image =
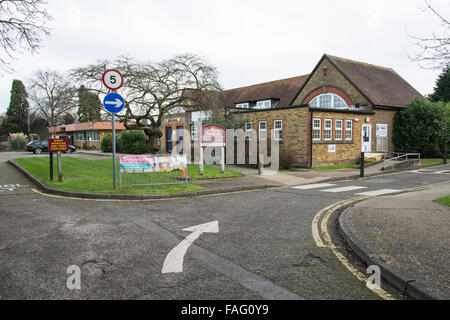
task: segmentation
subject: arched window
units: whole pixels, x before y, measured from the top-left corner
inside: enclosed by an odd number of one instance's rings
[[[335,94],[329,93],[324,93],[326,94],[321,94],[317,96],[309,102],[309,107],[330,108],[343,109],[348,108],[348,106],[344,100],[342,98]]]

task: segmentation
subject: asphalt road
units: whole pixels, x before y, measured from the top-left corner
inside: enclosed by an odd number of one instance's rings
[[[181,199],[150,201],[100,201],[67,199],[43,195],[33,192],[29,181],[4,162],[9,158],[34,155],[0,152],[0,299],[322,299],[380,299],[343,266],[329,248],[318,248],[312,236],[311,224],[316,212],[342,199],[352,198],[357,193],[388,189],[401,190],[450,180],[450,173],[434,173],[450,167],[429,169],[425,172],[407,172],[351,181],[335,182],[331,186],[309,189],[281,188]],[[219,233],[204,233],[188,248],[184,258],[183,271],[178,273],[162,273],[162,267],[167,254],[192,232],[181,229],[218,220]],[[67,268],[73,265],[81,268],[81,289],[67,289],[68,276]],[[350,187],[338,192],[327,189]]]

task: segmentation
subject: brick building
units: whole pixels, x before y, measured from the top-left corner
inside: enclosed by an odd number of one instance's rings
[[[324,54],[310,74],[306,75],[223,91],[219,94],[220,106],[225,112],[245,121],[244,130],[255,129],[258,139],[271,139],[270,131],[274,129],[274,138],[280,141],[280,154],[292,153],[295,158],[296,165],[307,167],[322,165],[348,163],[358,161],[361,151],[376,153],[383,153],[396,151],[392,139],[394,114],[416,98],[424,97],[411,86],[392,69]],[[169,134],[176,130],[181,134],[183,129],[189,127],[193,142],[198,138],[193,125],[195,120],[207,117],[207,111],[187,111],[185,115],[175,115],[176,123],[171,119],[166,119],[162,145],[163,149],[168,146]]]
[[[101,141],[104,135],[112,132],[112,125],[111,121],[94,121],[92,122],[87,122],[70,124],[54,127],[50,127],[49,130],[50,135],[55,135],[69,138],[70,142],[79,149],[101,150]],[[115,122],[116,135],[118,134],[123,130],[125,130],[123,123]]]

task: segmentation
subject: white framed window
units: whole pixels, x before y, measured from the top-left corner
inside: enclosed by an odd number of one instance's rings
[[[248,121],[250,122],[245,122],[245,137],[250,139],[252,136],[252,122]]]
[[[271,108],[271,100],[264,100],[260,101],[257,101],[256,107],[254,108],[261,109]]]
[[[75,133],[75,140],[78,141],[83,141],[84,143],[85,139],[84,131],[78,131],[76,132]]]
[[[99,132],[96,130],[92,131],[87,131],[87,137],[88,141],[99,141]]]
[[[274,139],[277,140],[282,140],[282,120],[274,120]]]
[[[352,140],[353,138],[353,121],[351,120],[346,120],[345,131],[345,140]]]
[[[259,139],[262,140],[266,140],[267,138],[267,134],[266,121],[264,120],[260,121],[259,122]]]
[[[202,121],[211,117],[212,115],[212,111],[210,110],[204,110],[200,111],[195,111],[191,112],[191,121],[193,122]]]
[[[335,140],[342,140],[343,124],[343,120],[339,119],[336,119],[335,122]]]
[[[313,121],[313,129],[312,136],[313,140],[321,140],[321,118],[314,118]]]
[[[194,141],[198,140],[198,133],[197,126],[193,125],[191,127],[191,139]]]
[[[332,140],[332,135],[333,123],[332,119],[325,119],[324,122],[324,140]]]
[[[330,108],[343,109],[348,108],[348,106],[342,98],[335,94],[329,93],[324,93],[326,94],[321,94],[317,96],[309,102],[309,107]]]
[[[246,103],[240,103],[236,104],[236,108],[249,108],[249,104],[248,102]]]

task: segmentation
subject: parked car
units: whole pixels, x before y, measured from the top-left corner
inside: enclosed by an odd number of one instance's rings
[[[48,152],[48,140],[36,140],[29,143],[28,143],[25,150],[36,154],[40,154],[43,152]],[[66,152],[65,150],[64,153],[71,153],[76,151],[76,147],[72,145],[69,144],[69,148]]]

